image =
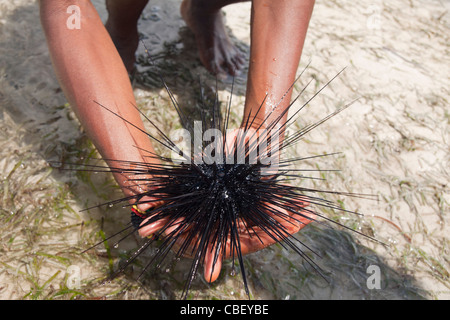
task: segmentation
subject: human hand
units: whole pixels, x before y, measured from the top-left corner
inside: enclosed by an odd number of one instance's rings
[[[265,202],[255,203],[254,207],[263,212],[264,219],[269,220],[266,225],[247,221],[239,216],[236,220],[238,236],[233,238],[230,232],[227,236],[226,247],[216,251],[217,242],[210,238],[207,242],[207,248],[204,252],[203,259],[205,279],[210,282],[215,281],[219,276],[223,260],[238,255],[236,251],[236,244],[238,240],[241,256],[260,250],[277,242],[284,240],[301,229],[316,218],[310,211],[301,209],[308,205],[306,201],[302,200],[291,201],[283,198],[283,189],[288,190],[290,186],[280,185],[280,190],[274,203]],[[158,220],[157,216],[164,208],[164,203],[162,207],[151,210],[149,215],[141,224],[139,234],[143,237],[149,237],[163,230],[163,235],[177,239],[172,249],[176,250],[187,246],[183,245],[188,241],[188,248],[182,251],[187,257],[193,258],[203,235],[199,234],[191,235],[192,226],[184,218],[174,219],[167,217]],[[232,153],[239,144],[235,143],[241,139],[251,146],[258,135],[250,134],[244,137],[238,129],[228,133],[226,137],[226,153]],[[270,175],[261,177],[261,183],[268,183],[276,173],[277,165],[270,170]],[[278,148],[272,147],[274,159],[278,159]],[[259,132],[262,137],[267,137],[267,133]],[[266,226],[273,225],[272,229]]]

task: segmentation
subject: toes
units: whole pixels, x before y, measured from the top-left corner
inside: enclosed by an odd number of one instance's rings
[[[226,49],[222,49],[220,54],[222,57],[222,62],[221,64],[223,72],[230,75],[234,76],[238,76],[243,66],[245,61],[240,51],[231,44],[228,44],[228,46]]]
[[[212,43],[199,41],[198,45],[200,56],[201,63],[208,69],[208,71],[215,75],[230,75],[237,76],[245,63],[244,55],[227,39],[220,42],[216,39],[216,41],[212,41]],[[206,45],[208,43],[208,49]]]
[[[243,66],[245,63],[245,58],[243,54],[236,48],[234,53],[231,59],[232,62],[235,66],[237,70],[240,70]]]
[[[204,64],[207,69],[214,75],[219,75],[217,74],[223,73],[223,71],[219,64],[214,61],[208,64]]]

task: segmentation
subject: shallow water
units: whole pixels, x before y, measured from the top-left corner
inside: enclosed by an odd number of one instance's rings
[[[330,174],[322,185],[324,189],[379,194],[378,202],[325,195],[348,209],[366,213],[364,218],[324,210],[326,216],[392,245],[387,248],[344,230],[330,230],[328,225],[310,225],[296,236],[321,256],[310,255],[327,272],[328,283],[316,274],[301,258],[277,245],[248,256],[246,263],[253,298],[288,299],[388,299],[449,298],[448,221],[448,159],[448,76],[442,65],[448,65],[448,9],[438,1],[393,1],[388,4],[363,1],[344,8],[337,2],[317,3],[304,49],[301,68],[311,59],[312,63],[296,90],[314,76],[317,87],[322,85],[345,65],[348,69],[300,115],[299,126],[309,124],[358,96],[363,96],[351,109],[331,120],[305,138],[294,152],[301,155],[342,152],[339,156],[322,158],[320,163],[305,162],[304,167],[341,169],[340,173]],[[0,116],[1,240],[0,296],[4,298],[68,298],[78,293],[66,291],[69,265],[81,268],[82,286],[77,290],[88,298],[99,297],[114,299],[176,298],[180,295],[189,263],[183,262],[149,273],[142,285],[133,280],[141,266],[135,264],[124,276],[102,287],[98,282],[108,273],[111,263],[118,264],[141,240],[135,237],[115,248],[100,248],[81,256],[79,252],[100,240],[99,229],[108,235],[121,229],[129,218],[127,210],[119,207],[103,208],[80,212],[84,208],[120,196],[111,177],[100,174],[85,175],[51,169],[45,161],[52,160],[74,161],[89,158],[96,153],[66,102],[53,73],[39,19],[37,3],[0,0]],[[198,82],[199,76],[207,93],[214,90],[216,80],[206,72],[199,62],[191,34],[185,27],[178,10],[179,1],[153,0],[146,9],[139,24],[139,29],[166,80],[185,110],[195,111],[200,89]],[[179,125],[179,120],[140,46],[138,73],[134,82],[138,105],[168,132]],[[232,267],[228,261],[219,280],[210,287],[199,276],[193,286],[191,298],[245,298],[240,276],[231,274]],[[249,54],[249,4],[226,7],[227,22],[240,49]],[[240,120],[244,98],[246,70],[236,81],[232,116],[235,126]],[[370,289],[367,283],[370,265],[380,266],[382,276],[381,289]],[[230,94],[228,78],[219,83],[219,97],[224,102]],[[94,1],[103,20],[107,17],[102,1]],[[382,20],[382,25],[373,24],[376,17]],[[312,90],[299,100],[306,101]],[[416,16],[413,26],[409,15]]]

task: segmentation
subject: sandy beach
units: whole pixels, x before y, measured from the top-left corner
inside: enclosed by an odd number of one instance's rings
[[[308,180],[305,185],[327,190],[377,195],[377,201],[330,194],[322,195],[345,209],[363,214],[357,215],[324,208],[317,209],[327,218],[382,241],[384,245],[328,223],[312,223],[296,236],[321,255],[311,257],[331,274],[331,282],[325,282],[297,255],[276,245],[246,257],[252,299],[450,299],[449,185],[450,181],[449,79],[450,69],[450,0],[365,0],[357,1],[316,1],[298,72],[310,64],[293,90],[298,93],[307,82],[314,79],[291,110],[299,107],[340,70],[346,70],[301,111],[293,130],[315,122],[344,105],[357,99],[353,105],[314,130],[287,152],[298,155],[340,154],[302,162],[302,168],[338,169],[321,177],[326,181]],[[146,274],[139,282],[135,278],[152,253],[152,249],[122,275],[103,286],[102,281],[142,241],[136,234],[116,247],[111,241],[82,254],[84,250],[121,229],[129,222],[129,211],[121,207],[101,207],[89,210],[83,209],[120,197],[120,192],[109,174],[59,170],[50,166],[49,161],[89,163],[98,155],[66,101],[54,74],[40,23],[38,2],[22,0],[0,1],[0,299],[174,299],[180,296],[189,264],[182,260]],[[139,21],[139,30],[166,81],[185,110],[196,110],[200,91],[199,78],[206,93],[214,91],[216,79],[202,67],[190,32],[179,14],[180,1],[151,0]],[[167,132],[180,127],[180,121],[141,45],[137,53],[137,74],[132,80],[139,108]],[[246,299],[240,275],[233,275],[231,263],[226,261],[220,279],[210,286],[198,276],[189,295],[191,299]],[[224,8],[225,19],[232,39],[248,59],[250,42],[250,3],[241,3]],[[232,104],[232,124],[239,125],[245,100],[246,68],[235,80]],[[225,102],[230,95],[231,79],[219,79],[219,99]],[[379,267],[382,288],[372,288],[368,283],[371,266]],[[96,0],[95,5],[103,22],[107,17],[104,2]],[[70,285],[75,273],[79,282]]]

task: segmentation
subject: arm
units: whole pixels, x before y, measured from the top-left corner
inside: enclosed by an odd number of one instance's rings
[[[96,104],[94,100],[118,113],[144,131],[144,126],[137,110],[132,106],[136,103],[127,72],[119,55],[94,6],[88,1],[77,0],[67,1],[50,1],[40,0],[41,21],[46,36],[51,57],[57,77],[68,100],[86,131],[103,158],[143,162],[149,161],[145,153],[134,146],[153,152],[153,148],[149,139],[146,135]],[[69,29],[65,24],[70,15],[66,12],[68,5],[76,4],[80,8],[81,18],[81,29]],[[127,177],[117,172],[114,176],[126,196],[140,193],[139,187],[127,186]],[[114,166],[114,162],[107,165]]]
[[[307,32],[309,21],[313,12],[314,0],[297,0],[263,1],[254,0],[252,6],[251,39],[251,48],[244,118],[245,120],[250,115],[252,119],[263,101],[264,105],[259,112],[252,127],[258,127],[270,112],[278,103],[288,89],[294,82]],[[266,122],[268,124],[277,118],[290,103],[292,90],[282,99],[282,101]],[[282,119],[283,124],[286,120],[286,115]]]

